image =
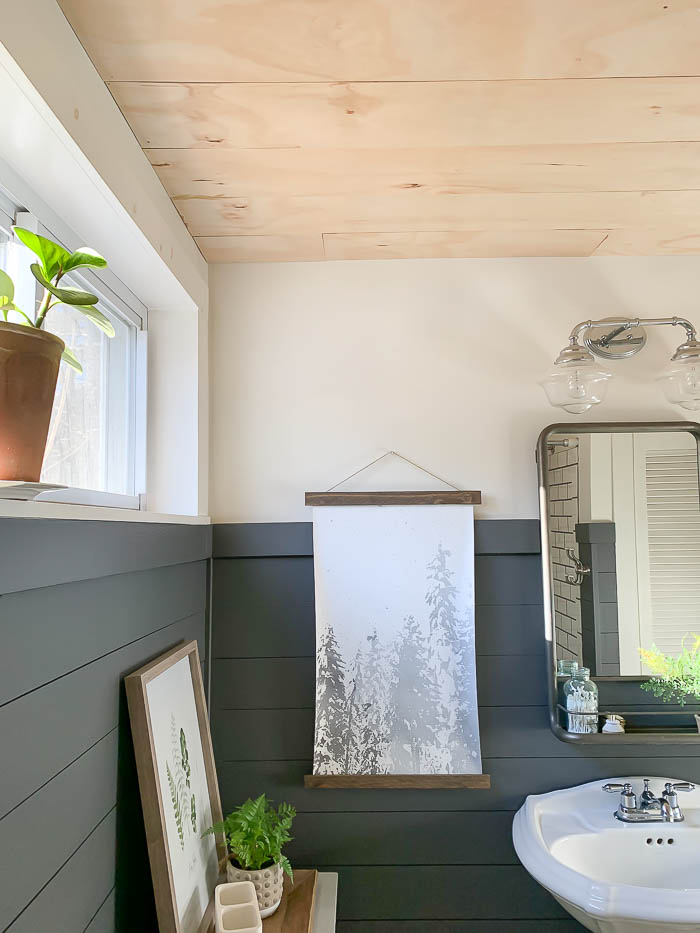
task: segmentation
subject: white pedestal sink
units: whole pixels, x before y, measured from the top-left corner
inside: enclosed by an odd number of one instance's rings
[[[602,792],[603,780],[567,789],[528,798],[514,818],[513,839],[517,854],[525,868],[586,929],[600,933],[700,933],[700,788],[681,795],[679,800],[685,818],[683,822],[631,824],[620,822],[613,817],[619,798]],[[642,777],[623,777],[609,780],[622,783],[630,781],[638,793],[642,787]],[[660,793],[665,782],[679,779],[653,778],[650,785],[655,793]]]

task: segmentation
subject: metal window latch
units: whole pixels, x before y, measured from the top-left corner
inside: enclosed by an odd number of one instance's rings
[[[574,566],[574,574],[567,574],[566,578],[566,582],[570,584],[579,586],[583,583],[585,576],[591,573],[591,568],[585,566],[573,548],[567,548],[566,553]]]

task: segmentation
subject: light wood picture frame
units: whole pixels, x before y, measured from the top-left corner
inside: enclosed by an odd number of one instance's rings
[[[201,836],[205,829],[222,819],[222,813],[197,641],[175,647],[126,677],[125,682],[154,891],[160,933],[204,933],[211,928],[213,913],[213,895],[225,851],[223,837]]]

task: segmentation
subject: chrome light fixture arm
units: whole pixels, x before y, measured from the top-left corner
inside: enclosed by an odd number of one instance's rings
[[[668,325],[675,326],[681,326],[685,328],[688,342],[695,342],[697,338],[697,333],[693,324],[687,319],[676,316],[671,317],[649,318],[613,318],[597,320],[586,320],[575,325],[570,334],[569,339],[570,346],[579,346],[586,332],[593,328],[611,328],[611,333],[607,335],[607,343],[626,330],[641,327],[647,327]]]
[[[561,350],[555,361],[554,370],[540,382],[551,404],[575,414],[580,414],[603,401],[612,373],[603,368],[596,358],[607,360],[619,360],[631,357],[643,349],[647,339],[646,328],[661,326],[683,327],[686,339],[678,346],[665,369],[657,378],[668,401],[687,410],[700,411],[700,344],[694,324],[682,316],[667,317],[643,318],[612,317],[605,319],[580,321],[571,331],[568,345]]]

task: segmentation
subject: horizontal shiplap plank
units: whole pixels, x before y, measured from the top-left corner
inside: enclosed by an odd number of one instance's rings
[[[367,789],[335,789],[331,791],[304,788],[302,776],[311,772],[311,760],[247,762],[217,762],[224,811],[228,812],[249,797],[255,797],[264,790],[274,801],[287,800],[301,813],[307,812],[438,811],[462,811],[517,810],[529,794],[540,794],[591,781],[606,781],[626,776],[641,775],[652,778],[652,787],[661,790],[661,779],[689,780],[700,784],[700,757],[645,757],[630,759],[621,748],[615,757],[559,757],[555,752],[550,757],[509,759],[483,758],[483,771],[491,776],[491,788],[487,790],[403,790],[399,793]]]
[[[484,758],[584,758],[588,755],[603,758],[620,756],[622,748],[628,758],[663,758],[667,757],[692,758],[698,754],[695,744],[674,744],[673,740],[651,743],[643,736],[641,744],[635,744],[634,736],[627,736],[628,741],[617,745],[613,740],[590,745],[563,742],[554,735],[549,724],[549,709],[545,706],[479,707],[482,754]],[[314,711],[310,709],[252,710],[214,710],[212,714],[212,729],[217,762],[230,761],[283,761],[287,759],[311,759],[313,749]]]
[[[315,697],[315,662],[313,657],[300,658],[222,659],[213,661],[212,680],[212,707],[224,710],[313,708]],[[544,655],[487,655],[477,659],[477,687],[480,706],[498,706],[511,705],[516,697],[522,705],[543,705],[547,700],[546,668]]]
[[[0,771],[0,815],[8,812],[115,727],[119,721],[120,681],[125,674],[183,640],[198,639],[201,656],[205,656],[204,613],[197,613],[189,618],[179,621],[23,696],[0,709],[0,747],[3,751],[3,767]]]
[[[427,140],[432,148],[663,142],[669,140],[700,141],[700,77],[666,77],[587,80],[553,80],[544,82],[524,80],[413,83],[409,82],[338,83],[298,82],[283,85],[266,83],[173,83],[111,82],[110,89],[144,149],[213,148],[407,149],[424,147]],[[235,197],[248,193],[241,189]]]
[[[301,707],[312,708],[315,700],[315,661],[313,657],[301,658],[223,659],[213,661],[212,674],[212,708],[240,710],[262,708]]]
[[[64,933],[81,933],[89,923],[89,933],[110,933],[114,930],[113,919],[111,923],[109,906],[103,911],[101,904],[109,904],[104,899],[114,884],[116,848],[116,815],[113,811],[97,827],[9,928],[7,933],[38,933],[45,930],[55,930]],[[34,841],[35,845],[44,837],[39,835]],[[33,866],[28,865],[27,870],[31,873]]]
[[[115,893],[113,889],[100,907],[86,928],[84,933],[115,933]]]
[[[215,560],[213,574],[213,657],[309,656],[315,654],[315,620],[313,560],[309,557],[286,558]]]
[[[116,804],[117,792],[117,734],[115,729],[15,810],[0,820],[0,849],[6,856],[0,878],[0,924],[4,930],[70,857],[97,825]],[[94,908],[85,919],[86,923],[114,882],[105,885]],[[82,884],[73,894],[74,899],[81,900],[83,893],[90,893]]]
[[[196,197],[174,201],[192,235],[196,237],[238,234],[277,235],[305,235],[320,232],[364,233],[391,232],[444,232],[487,231],[513,234],[525,231],[555,231],[569,229],[601,232],[618,230],[661,229],[678,238],[696,233],[695,219],[700,211],[700,190],[672,191],[621,191],[558,193],[466,193],[445,189],[438,192],[418,189],[392,189],[381,197],[366,199],[335,195],[297,197],[291,194],[274,197],[255,196],[234,198],[202,199]]]
[[[322,867],[341,864],[346,865],[450,865],[519,864],[512,842],[512,812],[444,812],[307,813],[297,815],[294,826],[294,840],[289,846],[289,856],[294,864]]]
[[[244,658],[313,656],[315,652],[315,618],[313,584],[313,561],[309,558],[273,558],[264,560],[255,559],[217,560],[214,564],[214,599],[213,654],[215,658]],[[541,603],[528,605],[508,604],[479,605],[476,609],[476,645],[478,654],[544,654],[543,611]],[[494,593],[490,584],[483,596]]]
[[[384,919],[504,919],[541,919],[565,917],[566,913],[542,887],[520,866],[395,866],[340,867],[339,871],[338,902],[337,916],[339,920]]]
[[[288,522],[284,523],[222,523],[213,525],[213,554],[214,558],[305,557],[313,556],[313,522]],[[479,555],[508,554],[539,554],[541,549],[540,538],[540,522],[535,519],[512,519],[490,520],[476,519],[474,523],[475,553]]]
[[[43,684],[180,619],[205,610],[207,565],[204,560],[187,564],[111,576],[10,594],[0,598],[0,638],[4,649],[0,657],[0,705]]]
[[[355,233],[324,233],[323,238],[325,260],[339,260],[472,258],[543,257],[586,257],[592,255],[608,234],[605,230],[579,230],[553,229],[544,231],[532,230],[510,231],[422,231]],[[211,242],[217,238],[204,238]]]
[[[476,606],[535,605],[542,606],[541,561],[539,555],[519,555],[477,555],[475,559],[475,598]]]
[[[475,641],[477,655],[543,655],[545,647],[543,605],[481,605],[476,607],[475,620]]]
[[[0,518],[0,594],[9,593],[157,567],[199,561],[211,555],[211,526],[123,522]]]
[[[275,557],[296,557],[311,556],[313,552],[313,526],[311,522],[284,522],[282,523],[220,523],[213,525],[213,557],[218,558]]]
[[[345,149],[235,149],[215,147],[204,149],[149,149],[145,151],[166,189],[174,197],[231,197],[256,196],[274,197],[291,193],[298,197],[343,194],[354,197],[374,198],[394,189],[420,189],[471,192],[541,192],[673,190],[697,188],[700,142],[669,142],[649,143],[614,143],[559,145],[537,144],[471,148],[459,147],[381,148]],[[359,249],[363,240],[347,241],[341,235],[326,237],[327,258],[350,258],[342,254],[351,246]],[[297,243],[314,259],[321,245],[315,240]],[[294,242],[281,240],[270,245],[279,249],[281,259]],[[395,249],[400,250],[401,240],[394,240]],[[240,247],[252,248],[244,239]]]

